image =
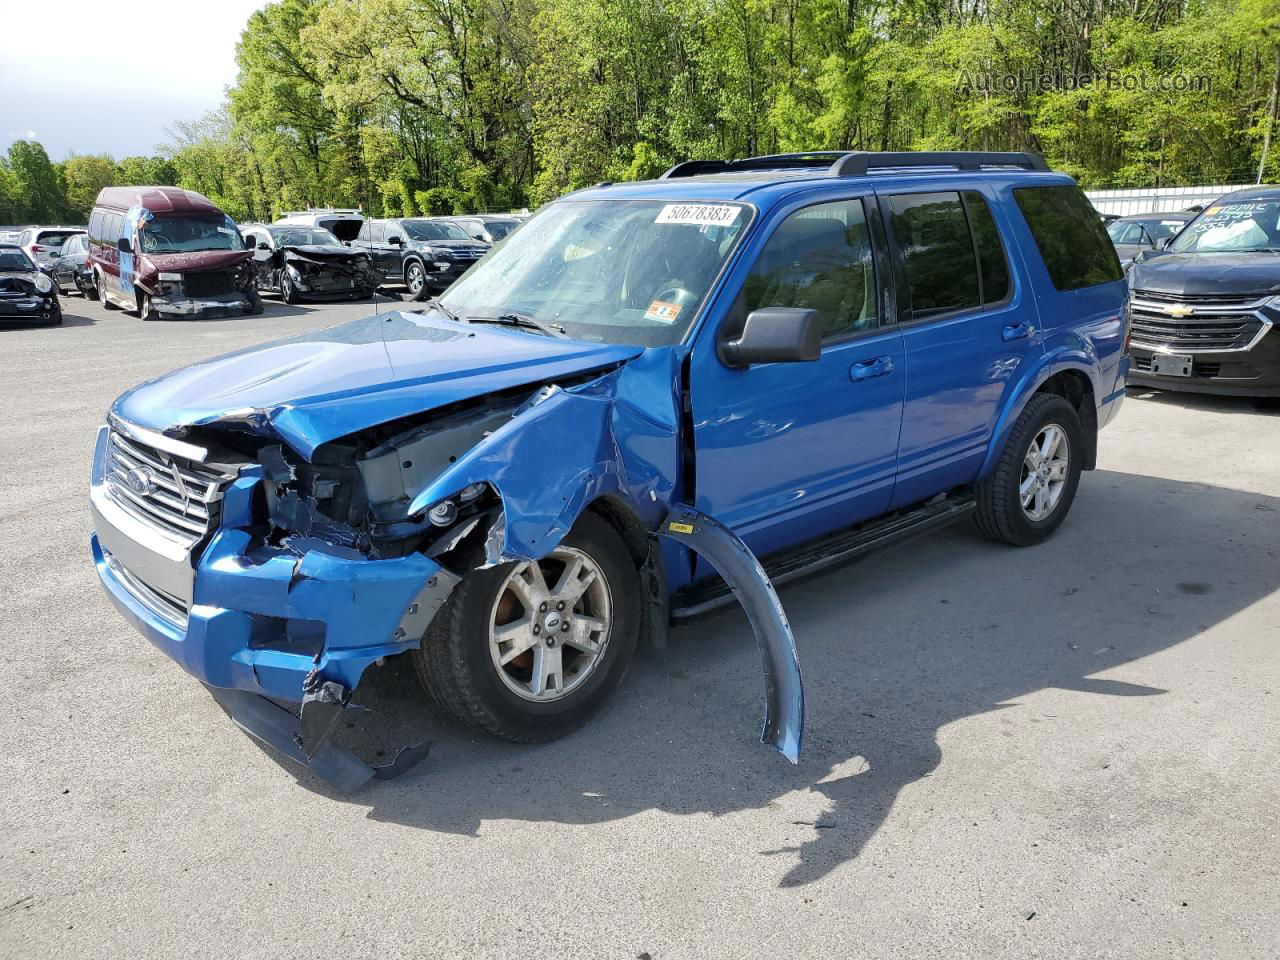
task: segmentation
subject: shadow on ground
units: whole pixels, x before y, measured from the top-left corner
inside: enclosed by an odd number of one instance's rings
[[[343,801],[367,807],[370,818],[472,836],[489,819],[597,823],[654,808],[675,814],[722,814],[768,806],[789,791],[812,789],[826,796],[828,809],[813,825],[814,839],[795,848],[759,852],[796,858],[782,885],[805,885],[857,856],[885,819],[900,791],[932,773],[942,760],[936,731],[956,720],[1011,706],[1036,691],[1057,687],[1091,697],[1160,696],[1164,691],[1098,675],[1178,644],[1269,595],[1280,583],[1280,498],[1138,475],[1099,471],[1085,476],[1071,517],[1051,542],[1025,551],[992,545],[961,526],[781,590],[797,639],[806,682],[807,722],[801,763],[794,767],[758,741],[763,693],[759,656],[745,619],[737,610],[673,632],[668,650],[642,650],[614,704],[586,728],[556,743],[531,748],[503,744],[441,718],[425,706],[405,658],[368,674],[356,697],[373,711],[353,714],[344,738],[376,763],[376,746],[435,738],[432,756],[402,780],[373,784]],[[325,785],[281,760],[310,789],[326,794]]]

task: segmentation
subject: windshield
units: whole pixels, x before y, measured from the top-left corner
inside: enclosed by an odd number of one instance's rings
[[[461,228],[452,223],[444,221],[414,220],[405,220],[402,225],[411,239],[423,241],[458,240],[466,241],[471,239]]]
[[[339,240],[326,229],[318,228],[290,228],[272,228],[270,232],[278,246],[324,245],[329,246],[342,246]]]
[[[1187,220],[1171,219],[1146,219],[1137,221],[1120,220],[1107,224],[1106,231],[1114,243],[1151,243],[1158,242],[1174,235],[1186,224]]]
[[[751,219],[750,209],[740,204],[672,203],[656,200],[563,201],[548,206],[455,283],[441,299],[448,308],[461,316],[494,317],[507,313],[526,314],[543,323],[561,325],[570,336],[593,341],[649,346],[676,343],[683,338],[720,270]]]
[[[1280,250],[1280,231],[1277,227],[1277,221],[1280,216],[1280,199],[1218,203],[1211,205],[1180,234],[1170,247],[1173,251],[1202,253],[1272,251]]]
[[[34,270],[34,266],[23,250],[16,248],[0,249],[0,271],[15,272],[29,272]]]
[[[242,249],[242,242],[237,231],[228,225],[224,218],[215,219],[179,217],[161,217],[143,222],[139,231],[142,252],[149,254],[167,254],[199,251],[232,250]]]
[[[518,225],[513,221],[485,221],[484,225],[489,235],[493,237],[495,241],[502,239],[512,230]]]

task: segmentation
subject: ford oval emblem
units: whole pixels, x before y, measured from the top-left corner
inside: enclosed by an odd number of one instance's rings
[[[139,496],[148,496],[157,489],[156,481],[150,472],[145,467],[138,467],[130,470],[125,474],[124,479],[126,485],[130,491]]]

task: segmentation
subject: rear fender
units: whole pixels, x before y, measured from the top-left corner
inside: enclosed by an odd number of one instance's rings
[[[983,478],[993,469],[1015,421],[1031,398],[1050,378],[1063,371],[1076,370],[1087,376],[1092,384],[1095,401],[1102,396],[1099,372],[1099,362],[1090,342],[1082,339],[1072,345],[1065,345],[1046,355],[1023,373],[1016,388],[1008,392],[1005,404],[996,420],[983,464],[977,477]]]

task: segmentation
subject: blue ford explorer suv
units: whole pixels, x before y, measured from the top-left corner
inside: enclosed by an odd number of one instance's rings
[[[369,768],[330,736],[366,670],[399,653],[410,656],[427,694],[443,708],[497,736],[524,743],[555,738],[581,725],[619,686],[639,640],[662,643],[667,625],[738,598],[765,653],[767,741],[796,758],[804,708],[794,644],[772,584],[965,516],[986,536],[1022,547],[1046,539],[1066,518],[1083,471],[1094,467],[1097,433],[1120,408],[1128,362],[1125,280],[1103,227],[1074,182],[1028,154],[816,153],[678,165],[656,181],[597,186],[552,203],[420,312],[393,312],[209,360],[135,387],[116,400],[98,439],[92,477],[93,557],[109,598],[144,635],[204,684],[242,727],[344,789],[403,771],[426,750],[409,746],[387,767]]]

